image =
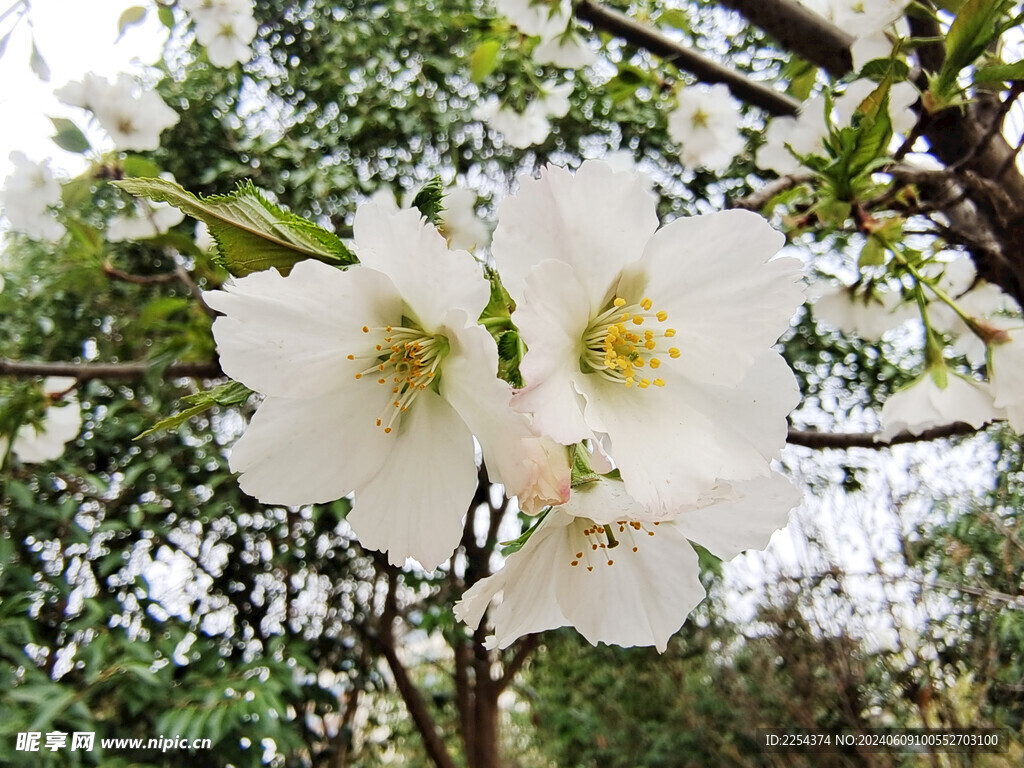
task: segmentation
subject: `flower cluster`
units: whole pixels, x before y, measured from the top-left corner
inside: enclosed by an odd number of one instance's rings
[[[63,454],[65,444],[77,437],[82,425],[79,403],[73,391],[78,381],[68,377],[49,377],[42,382],[42,390],[46,403],[44,416],[39,424],[28,423],[21,426],[9,442],[7,437],[0,436],[0,465],[4,460],[8,451],[24,463],[41,463],[58,458]]]
[[[539,42],[532,52],[532,58],[538,64],[547,64],[566,69],[578,69],[592,64],[597,57],[573,29],[572,3],[568,0],[496,0],[497,11],[507,17],[524,35],[539,37]]]
[[[88,73],[83,80],[71,82],[54,92],[61,102],[91,111],[100,125],[109,135],[118,150],[153,151],[160,146],[160,133],[178,123],[179,115],[163,101],[159,94],[150,89],[145,89],[130,75],[122,73],[114,83],[92,73]]]
[[[723,558],[766,543],[800,498],[792,485],[770,469],[785,440],[786,416],[799,399],[795,379],[773,344],[802,300],[798,261],[774,257],[783,238],[755,213],[735,211],[677,220],[659,229],[650,185],[643,175],[587,160],[576,173],[549,166],[500,205],[491,253],[514,304],[479,322],[499,294],[469,252],[455,249],[415,211],[376,199],[357,210],[352,247],[360,263],[343,271],[316,261],[300,261],[286,276],[273,269],[248,275],[205,297],[223,315],[213,325],[222,365],[228,374],[265,396],[249,427],[231,453],[243,489],[268,503],[299,505],[356,495],[349,522],[363,545],[385,551],[395,565],[412,556],[429,570],[444,562],[457,547],[477,484],[476,444],[489,471],[525,513],[542,516],[501,572],[472,586],[457,607],[459,617],[478,625],[492,597],[504,595],[493,617],[496,645],[506,646],[523,633],[574,623],[591,640],[662,648],[703,596],[692,539]],[[516,391],[496,375],[510,353],[504,344],[502,355],[486,326],[517,330],[527,350],[518,367],[526,385]]]
[[[47,163],[33,163],[22,152],[11,152],[9,157],[14,166],[13,172],[8,176],[0,193],[0,208],[13,230],[21,232],[34,239],[56,241],[65,234],[65,227],[55,219],[51,209],[61,203],[61,186],[54,177]]]
[[[678,106],[668,117],[668,131],[673,140],[682,145],[680,157],[685,167],[703,167],[718,171],[727,169],[734,157],[744,149],[745,141],[738,129],[741,116],[738,102],[731,95],[726,85],[719,84],[712,86],[695,86],[682,89],[678,97]]]
[[[181,0],[181,5],[194,21],[196,26],[196,37],[199,43],[204,46],[210,62],[216,67],[230,67],[237,63],[247,63],[252,57],[251,45],[259,27],[253,15],[254,0]]]

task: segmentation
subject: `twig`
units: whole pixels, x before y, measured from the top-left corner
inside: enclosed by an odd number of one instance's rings
[[[758,212],[776,195],[800,185],[814,180],[814,175],[809,173],[797,173],[783,176],[767,184],[762,188],[743,198],[739,198],[731,203],[729,207],[749,210]]]
[[[900,444],[929,441],[956,436],[977,434],[980,430],[968,424],[957,422],[956,423],[933,428],[916,435],[906,432],[899,433],[889,440],[878,440],[879,433],[848,433],[824,432],[789,429],[787,443],[816,449],[833,448],[865,448],[877,450]]]
[[[103,270],[106,275],[115,279],[134,284],[141,285],[163,284],[173,282],[180,279],[176,272],[150,275],[136,275],[128,273],[116,268],[108,261],[103,264]]]
[[[762,108],[773,115],[794,115],[799,111],[800,103],[786,95],[706,58],[681,45],[653,28],[639,23],[627,16],[592,0],[581,0],[575,7],[575,15],[598,29],[606,31],[656,55],[679,68],[692,73],[702,82],[726,84],[737,99]]]
[[[142,379],[153,367],[146,363],[86,363],[64,362],[31,362],[10,360],[0,358],[0,376],[23,377],[56,376],[65,376],[75,378],[80,381],[96,379],[131,380]],[[164,379],[187,378],[211,379],[223,377],[224,373],[217,362],[206,362],[202,363],[181,363],[169,365],[161,372]]]

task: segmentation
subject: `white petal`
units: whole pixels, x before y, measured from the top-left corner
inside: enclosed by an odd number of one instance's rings
[[[552,513],[521,549],[508,557],[502,569],[492,576],[478,582],[469,589],[455,606],[456,618],[474,628],[478,626],[486,609],[493,598],[501,593],[502,601],[491,611],[491,622],[495,629],[495,647],[506,648],[520,636],[565,626],[568,622],[557,602],[554,586],[554,570],[565,560],[569,547],[566,527],[572,518]]]
[[[407,557],[415,558],[427,571],[449,558],[461,539],[464,518],[477,486],[477,474],[472,437],[467,427],[446,401],[429,389],[421,392],[402,419],[393,448],[377,474],[364,486],[357,488],[354,508],[347,518],[363,546],[387,552],[391,564],[402,565]]]
[[[748,549],[764,549],[774,532],[787,524],[791,510],[801,502],[802,494],[787,478],[777,475],[765,478],[759,478],[731,487],[718,490],[726,497],[695,510],[681,512],[676,522],[689,539],[703,546],[718,557],[727,560]]]
[[[699,568],[697,555],[678,526],[668,522],[637,531],[627,525],[617,527],[618,546],[613,549],[600,550],[574,567],[568,564],[578,551],[587,556],[588,542],[581,531],[588,523],[578,519],[569,528],[572,535],[569,549],[556,564],[558,602],[567,618],[592,645],[601,642],[627,647],[654,645],[661,653],[666,649],[668,640],[682,625],[689,614],[705,596],[705,591],[699,580]]]
[[[735,210],[676,220],[656,232],[647,247],[642,264],[650,281],[645,290],[657,309],[668,311],[667,325],[677,330],[675,344],[688,362],[688,377],[729,386],[745,376],[757,355],[775,342],[789,326],[789,320],[803,301],[800,261],[792,258],[772,258],[784,242],[784,237],[758,215],[747,211]]]
[[[762,353],[745,379],[734,387],[721,387],[676,377],[667,378],[665,387],[629,388],[588,375],[582,382],[587,399],[586,420],[594,429],[608,434],[611,439],[611,452],[621,472],[627,491],[657,518],[672,516],[682,506],[692,504],[720,480],[737,481],[769,474],[768,461],[778,456],[786,437],[786,416],[799,400],[799,392],[792,372],[776,352]]]
[[[930,428],[962,421],[976,428],[1005,415],[994,404],[991,389],[988,384],[959,376],[951,371],[946,372],[946,388],[941,389],[928,371],[911,385],[891,395],[883,406],[881,417],[883,429],[877,439],[885,441],[904,431],[917,435]]]
[[[529,512],[538,512],[544,506],[563,503],[568,497],[570,474],[565,450],[557,451],[531,429],[527,416],[512,409],[510,403],[512,392],[508,384],[496,377],[498,358],[494,341],[482,327],[476,324],[468,325],[465,314],[456,309],[449,316],[451,352],[444,362],[440,393],[455,409],[479,441],[491,481],[503,483],[509,496],[519,496],[521,506]],[[452,321],[461,316],[461,327]]]
[[[490,289],[479,265],[467,251],[450,251],[443,236],[425,221],[416,209],[390,210],[385,206],[370,202],[357,209],[354,224],[355,250],[362,264],[386,274],[396,286],[411,314],[424,330],[433,331],[440,325],[449,310],[458,307],[474,318],[478,317],[489,300]]]
[[[525,295],[513,316],[528,350],[519,368],[527,386],[514,397],[514,407],[522,413],[533,413],[535,429],[553,439],[567,445],[589,437],[592,433],[583,418],[581,399],[573,383],[580,377],[579,364],[583,335],[590,318],[587,295],[571,265],[557,260],[547,260],[537,265],[528,276],[525,286]]]
[[[624,267],[640,258],[645,244],[658,225],[654,198],[641,174],[615,172],[606,163],[586,160],[574,176],[567,169],[550,166],[543,168],[539,179],[523,179],[516,195],[505,199],[498,208],[498,223],[492,242],[492,251],[506,288],[517,303],[522,300],[527,275],[536,264],[547,259],[561,260],[573,266],[590,302],[592,317],[609,299],[619,274]]]
[[[358,355],[366,349],[369,337],[361,328],[400,323],[403,305],[395,288],[385,274],[362,267],[354,267],[344,272],[317,261],[308,260],[296,264],[287,278],[272,270],[254,273],[226,286],[224,290],[204,293],[208,305],[227,316],[216,319],[213,328],[222,367],[229,376],[264,394],[286,397],[319,396],[354,380],[355,374],[366,364],[346,359],[348,354]]]
[[[263,401],[245,433],[231,450],[230,469],[243,474],[238,481],[242,489],[265,503],[295,505],[332,501],[345,496],[377,473],[386,461],[396,441],[374,425],[373,415],[385,411],[390,394],[369,382],[361,390],[363,397],[331,392],[316,398],[296,399],[269,397]]]

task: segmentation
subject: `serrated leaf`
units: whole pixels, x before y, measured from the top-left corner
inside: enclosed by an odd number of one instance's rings
[[[58,132],[51,138],[59,147],[67,151],[81,154],[86,152],[92,147],[84,134],[73,121],[65,118],[58,118],[50,117],[50,121]]]
[[[993,65],[977,69],[974,74],[974,82],[978,84],[987,83],[994,83],[1024,80],[1024,59],[1011,64],[1007,64]]]
[[[901,82],[908,78],[910,69],[906,62],[897,58],[879,58],[867,62],[861,69],[857,79],[868,79],[880,83],[888,79],[892,82]]]
[[[158,422],[149,429],[138,435],[134,440],[138,440],[162,430],[172,429],[184,423],[194,416],[204,412],[216,406],[232,407],[244,404],[254,392],[238,382],[231,381],[209,390],[184,397],[183,401],[189,404],[188,408]]]
[[[443,200],[444,196],[443,186],[439,176],[435,176],[421,188],[412,201],[412,207],[418,209],[423,216],[434,226],[440,225],[440,213],[444,208]]]
[[[120,16],[118,22],[118,41],[123,37],[127,29],[144,21],[147,14],[148,8],[141,6],[133,6],[124,10]]]
[[[856,140],[849,158],[847,168],[851,179],[862,173],[878,158],[885,154],[892,135],[892,128],[889,113],[889,83],[885,82],[873,91],[856,109],[855,116],[860,115],[860,120],[857,126]]]
[[[470,56],[470,68],[471,78],[474,83],[480,83],[497,67],[501,45],[501,41],[494,39],[484,41],[477,46]]]
[[[32,52],[30,58],[30,67],[39,79],[44,82],[49,82],[51,74],[49,66],[39,51],[33,38],[32,45]]]
[[[1008,0],[966,0],[960,8],[945,38],[946,58],[938,75],[929,82],[936,106],[941,107],[953,102],[953,97],[957,89],[957,77],[962,69],[975,61],[1002,31],[997,22],[1004,9],[1009,7]]]
[[[199,198],[177,184],[160,178],[137,178],[112,182],[133,195],[173,205],[183,212],[206,223],[218,247],[220,262],[232,275],[241,276],[272,268],[286,275],[297,262],[310,258],[339,266],[353,264],[357,260],[336,235],[303,218],[272,204],[249,182],[241,182],[231,194]]]

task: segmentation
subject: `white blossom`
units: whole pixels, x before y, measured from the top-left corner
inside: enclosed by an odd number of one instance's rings
[[[107,240],[111,242],[131,241],[151,238],[164,233],[184,219],[184,214],[177,208],[165,203],[156,202],[152,203],[138,199],[130,209],[131,213],[112,217],[107,226]]]
[[[66,443],[76,438],[81,428],[81,413],[76,394],[72,391],[78,381],[72,377],[48,377],[43,381],[42,390],[49,400],[41,425],[25,424],[20,427],[10,443],[6,437],[0,436],[0,461],[2,461],[9,445],[11,453],[25,463],[41,463],[58,458],[64,453]]]
[[[774,476],[735,486],[723,486],[666,521],[648,521],[645,508],[629,497],[621,482],[602,479],[576,487],[566,504],[555,507],[518,552],[509,555],[502,570],[472,586],[455,606],[455,618],[477,628],[491,600],[500,596],[500,602],[490,614],[495,634],[488,639],[487,646],[504,648],[523,635],[569,625],[576,627],[591,644],[602,642],[623,646],[653,646],[664,652],[671,637],[706,594],[699,578],[698,557],[689,541],[697,542],[719,557],[728,560],[746,549],[763,549],[774,531],[786,524],[790,510],[799,502],[800,494],[785,478]]]
[[[685,167],[704,167],[712,170],[721,171],[727,168],[735,156],[743,150],[746,142],[738,129],[741,116],[738,102],[731,95],[726,85],[717,84],[711,87],[695,86],[682,89],[679,94],[677,107],[668,115],[668,131],[673,140],[682,145],[680,156]]]
[[[145,89],[129,75],[122,73],[113,84],[89,72],[81,82],[72,82],[54,92],[63,103],[87,109],[92,112],[100,126],[109,134],[117,149],[142,151],[153,150],[159,147],[161,133],[178,122],[179,115],[166,104],[155,90]]]
[[[267,503],[295,505],[329,501],[355,492],[356,502],[348,520],[364,546],[387,551],[392,564],[413,557],[430,570],[449,557],[462,535],[462,519],[478,484],[473,435],[478,438],[492,479],[538,503],[560,502],[568,485],[568,462],[562,455],[562,469],[547,466],[559,457],[545,450],[524,419],[509,408],[510,387],[497,378],[497,350],[489,334],[475,322],[489,299],[489,285],[470,253],[450,250],[441,235],[415,212],[369,203],[356,212],[353,244],[361,264],[342,271],[313,260],[299,262],[286,277],[273,270],[251,274],[205,297],[209,305],[227,316],[216,319],[213,330],[225,373],[266,396],[245,433],[232,450],[230,464],[244,490]],[[561,471],[566,482],[548,482]],[[549,486],[555,488],[554,497],[543,498]]]
[[[252,58],[251,44],[258,30],[258,25],[253,15],[254,5],[252,0],[184,0],[183,7],[192,17],[196,25],[196,35],[198,42],[206,48],[207,55],[214,66],[229,67],[237,63],[245,63]]]
[[[542,93],[528,104],[523,112],[519,112],[493,98],[477,106],[472,113],[473,118],[487,123],[489,127],[503,135],[505,139],[511,146],[521,149],[544,142],[551,132],[550,117],[564,117],[568,112],[570,107],[569,96],[573,89],[573,84],[569,82],[560,85],[547,83]]]
[[[16,151],[8,155],[15,169],[6,179],[0,194],[0,208],[13,230],[22,232],[34,239],[54,241],[60,239],[66,231],[63,225],[56,220],[51,209],[61,203],[61,185],[54,177],[47,162],[35,163],[29,160],[24,153]]]
[[[758,149],[755,156],[756,164],[762,168],[774,170],[781,175],[795,173],[800,169],[801,165],[794,155],[821,154],[824,146],[823,142],[828,133],[824,112],[824,99],[820,96],[809,99],[804,105],[797,116],[784,116],[773,118],[768,125],[765,135],[765,142]]]
[[[930,428],[962,422],[978,428],[1005,415],[994,404],[991,389],[987,383],[962,376],[940,364],[930,368],[909,386],[892,394],[883,405],[881,416],[882,428],[877,440],[886,441],[905,431],[917,436]]]
[[[802,300],[796,259],[772,259],[784,239],[755,213],[734,211],[677,220],[658,230],[655,201],[641,175],[616,172],[600,161],[585,161],[575,175],[562,168],[546,166],[538,179],[524,179],[517,194],[501,203],[491,249],[504,283],[517,306],[513,318],[528,349],[520,368],[527,385],[512,402],[523,413],[531,413],[537,430],[566,445],[605,436],[631,496],[661,515],[686,504],[720,480],[742,480],[768,473],[768,459],[777,455],[785,438],[787,414],[799,399],[794,377],[772,346]]]
[[[1005,410],[1008,422],[1018,434],[1024,434],[1024,357],[1024,328],[1018,323],[1017,327],[1006,332],[1007,341],[992,345],[990,377],[997,407]]]
[[[887,287],[883,289],[877,287],[836,285],[826,281],[820,281],[810,288],[810,293],[818,297],[811,302],[814,319],[836,329],[849,336],[857,336],[868,341],[875,341],[918,315],[915,306],[904,301],[899,291]]]

